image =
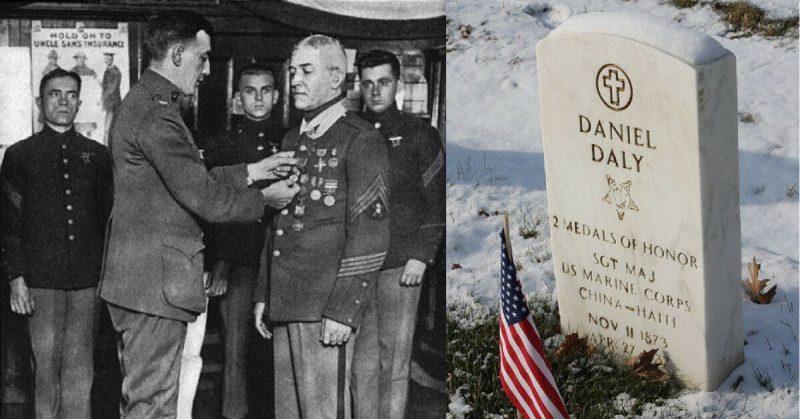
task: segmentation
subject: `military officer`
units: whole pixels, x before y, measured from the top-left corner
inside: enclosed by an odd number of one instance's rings
[[[361,82],[360,89],[366,108],[362,116],[373,124],[383,135],[389,158],[388,188],[391,192],[389,205],[392,209],[389,250],[378,280],[378,285],[377,310],[368,310],[365,316],[377,316],[377,334],[362,333],[356,339],[356,375],[371,388],[379,388],[379,399],[362,392],[356,401],[358,418],[404,418],[407,399],[410,362],[421,284],[427,270],[433,266],[444,236],[445,222],[445,191],[444,156],[441,142],[435,129],[421,120],[398,110],[395,100],[400,74],[400,64],[395,55],[388,51],[374,50],[359,56],[358,66]],[[380,378],[375,370],[367,367],[373,363],[363,360],[371,357],[375,338],[380,344]]]
[[[35,367],[34,404],[37,418],[90,418],[90,398],[93,376],[94,329],[98,320],[99,306],[96,289],[100,274],[105,226],[111,208],[112,184],[110,159],[106,147],[77,133],[73,124],[80,105],[81,78],[76,74],[56,67],[42,78],[37,103],[44,117],[44,128],[36,134],[9,147],[0,170],[0,183],[2,187],[2,250],[3,270],[10,283],[11,311],[27,316]]]
[[[346,57],[339,41],[323,35],[313,35],[298,42],[294,47],[289,68],[294,106],[304,112],[301,126],[293,129],[284,137],[283,150],[294,150],[301,171],[294,176],[302,189],[289,206],[282,210],[275,220],[269,275],[269,291],[255,307],[255,326],[264,337],[270,334],[261,316],[266,309],[274,332],[276,411],[284,418],[350,418],[349,387],[353,348],[349,339],[361,328],[363,307],[373,300],[378,270],[383,264],[388,244],[388,224],[391,208],[388,201],[386,149],[378,131],[344,107],[342,88],[345,79]],[[266,275],[258,279],[265,282]]]
[[[149,19],[144,34],[144,48],[151,60],[148,68],[120,105],[110,136],[115,192],[100,295],[108,304],[113,326],[121,335],[121,361],[123,372],[121,416],[130,418],[175,417],[181,354],[188,322],[205,309],[201,231],[198,219],[208,222],[255,221],[262,216],[265,204],[279,208],[287,204],[300,188],[280,179],[263,190],[246,188],[247,184],[268,178],[277,179],[288,171],[295,160],[287,155],[274,156],[255,163],[223,167],[207,172],[191,134],[181,118],[179,107],[184,96],[194,93],[201,79],[208,74],[212,27],[206,19],[193,12],[174,10],[161,13]]]
[[[215,260],[211,274],[210,296],[222,295],[219,306],[224,328],[225,352],[224,375],[222,397],[222,416],[229,419],[242,419],[248,414],[246,363],[247,364],[248,335],[255,332],[250,325],[253,292],[259,267],[259,260],[265,241],[265,227],[270,225],[275,210],[267,209],[263,222],[212,225],[207,238],[210,253]],[[204,154],[209,167],[256,162],[279,151],[285,130],[272,115],[272,110],[279,98],[279,93],[275,86],[275,77],[268,67],[258,64],[251,64],[243,69],[234,99],[241,107],[244,116],[234,122],[232,131],[225,133],[207,144]]]

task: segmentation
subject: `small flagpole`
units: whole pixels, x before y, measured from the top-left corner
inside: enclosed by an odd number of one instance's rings
[[[511,242],[511,238],[509,226],[508,214],[505,212],[503,219],[504,232],[507,251],[510,262],[514,263],[512,248]]]
[[[508,215],[506,212],[503,217],[504,237],[505,235],[506,248],[510,263],[515,264],[513,257],[512,247],[511,242],[511,237],[509,223]],[[518,410],[516,415],[517,419],[522,419],[522,415]]]

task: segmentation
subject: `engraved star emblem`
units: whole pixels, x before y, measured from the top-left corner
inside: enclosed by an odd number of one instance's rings
[[[638,206],[633,201],[631,197],[630,190],[632,182],[630,180],[623,183],[617,183],[614,179],[607,175],[607,181],[609,188],[607,193],[602,200],[608,203],[617,210],[618,220],[623,220],[626,210],[635,211],[639,211]]]

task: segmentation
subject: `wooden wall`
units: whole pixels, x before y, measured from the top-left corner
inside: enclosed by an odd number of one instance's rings
[[[88,28],[116,28],[119,22],[127,22],[129,30],[129,56],[131,84],[135,83],[144,65],[139,46],[144,23],[148,16],[159,10],[182,8],[190,8],[206,16],[214,25],[215,33],[212,39],[212,75],[201,85],[199,109],[195,112],[197,123],[189,123],[204,132],[226,123],[226,108],[230,106],[225,85],[228,76],[226,71],[231,60],[237,64],[249,62],[252,58],[273,63],[279,63],[288,59],[294,42],[312,33],[324,33],[337,37],[346,47],[362,51],[377,48],[396,50],[423,50],[429,62],[429,102],[434,109],[432,125],[437,126],[444,141],[444,19],[399,23],[327,16],[321,12],[273,1],[254,2],[215,0],[190,1],[182,0],[107,0],[100,2],[51,3],[47,2],[3,2],[0,8],[0,46],[31,46],[31,26],[33,20],[40,20],[44,28],[73,27],[80,21]],[[284,104],[283,99],[278,106],[289,114],[289,106]],[[430,78],[441,80],[441,85],[435,86]],[[281,85],[282,97],[286,93]],[[432,97],[438,91],[440,97]],[[285,121],[290,125],[297,121]]]

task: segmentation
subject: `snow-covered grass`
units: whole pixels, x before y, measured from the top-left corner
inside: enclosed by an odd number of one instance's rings
[[[550,248],[544,169],[539,119],[535,43],[572,15],[598,11],[643,11],[674,20],[690,28],[707,33],[737,55],[742,249],[741,277],[747,277],[745,264],[755,255],[762,265],[762,278],[771,278],[779,289],[771,305],[756,305],[742,296],[746,343],[745,360],[715,392],[685,391],[666,404],[690,417],[733,417],[798,418],[798,208],[798,43],[796,26],[789,36],[769,37],[737,31],[711,2],[701,0],[691,8],[677,8],[668,0],[531,1],[527,0],[447,0],[447,77],[450,88],[447,94],[447,166],[448,188],[447,266],[461,265],[447,272],[450,317],[474,322],[475,317],[458,310],[476,313],[496,307],[498,294],[499,232],[504,211],[509,213],[512,226],[514,251],[526,294],[554,296],[555,284]],[[798,14],[797,0],[760,0],[751,2],[765,11],[768,19],[785,19]],[[484,417],[501,411],[478,411],[466,401],[463,389],[451,389],[451,416]],[[614,395],[624,405],[629,394]],[[671,416],[663,407],[655,408],[659,415]]]

